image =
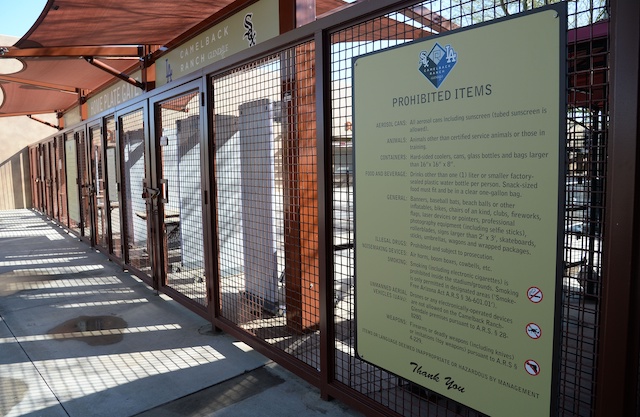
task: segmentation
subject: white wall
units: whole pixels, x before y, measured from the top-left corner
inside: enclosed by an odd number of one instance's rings
[[[38,141],[56,132],[56,129],[32,120],[25,116],[19,116],[15,117],[0,117],[0,164],[30,144]],[[0,60],[0,74],[5,74],[16,69],[16,65],[10,60]],[[0,35],[0,46],[5,46],[12,45],[19,39],[11,36]],[[57,125],[55,114],[49,114],[45,115],[33,115],[37,118],[48,122]],[[0,102],[4,99],[0,88]]]
[[[0,210],[30,207],[31,202],[29,180],[28,156],[25,150],[27,146],[40,140],[56,132],[56,129],[32,120],[25,116],[18,116],[14,117],[0,117]],[[0,60],[0,75],[15,71],[16,63],[8,60]],[[19,38],[0,35],[0,46],[9,46],[14,44]],[[57,124],[55,114],[34,116],[53,124]],[[0,104],[4,99],[1,89],[0,90]]]

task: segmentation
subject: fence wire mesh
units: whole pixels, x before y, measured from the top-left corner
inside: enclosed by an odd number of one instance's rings
[[[87,148],[85,132],[80,130],[77,134],[77,139],[76,146],[77,154],[78,184],[80,184],[80,199],[81,221],[80,225],[81,235],[91,239],[91,207],[89,203],[90,193],[89,173],[87,153]]]
[[[317,210],[315,116],[312,64],[314,56],[311,44],[303,44],[278,54],[267,57],[215,77],[211,83],[214,104],[215,182],[217,193],[217,226],[222,316],[236,323],[247,332],[315,368],[319,367],[318,327]]]
[[[108,244],[107,237],[107,226],[106,228],[107,216],[106,195],[105,191],[106,185],[104,179],[102,131],[100,125],[89,127],[90,147],[90,156],[91,194],[95,208],[95,245],[106,249]]]
[[[42,174],[44,182],[44,202],[45,214],[50,217],[53,217],[52,212],[52,198],[51,185],[50,162],[49,147],[49,143],[42,144],[42,155],[43,161],[42,165],[43,169]]]
[[[51,206],[52,218],[59,220],[59,197],[58,186],[57,153],[57,149],[55,141],[51,141],[48,146],[49,158],[50,162],[49,169],[50,181],[51,200],[52,208]]]
[[[77,148],[77,143],[73,132],[65,134],[65,168],[67,176],[67,199],[69,219],[69,228],[77,234],[80,235],[81,231],[81,221],[78,179]]]
[[[186,297],[202,305],[207,306],[207,290],[204,271],[204,246],[201,191],[200,120],[200,102],[199,95],[197,91],[185,93],[156,105],[159,112],[159,143],[160,147],[164,209],[164,223],[162,247],[165,260],[166,285],[173,288]]]
[[[39,185],[39,181],[37,181],[38,175],[38,162],[37,147],[29,147],[29,164],[30,170],[31,190],[32,206],[39,210],[40,208]]]
[[[108,206],[108,213],[109,228],[108,228],[111,240],[111,247],[113,255],[120,259],[124,258],[122,249],[121,210],[120,211],[121,204],[119,194],[119,182],[120,174],[118,170],[117,160],[116,125],[114,116],[109,116],[104,121],[106,132],[106,199]]]
[[[68,216],[67,193],[67,185],[65,159],[65,144],[63,135],[55,138],[56,150],[56,164],[58,183],[59,195],[58,193],[59,209],[59,222],[65,226],[68,226]]]
[[[120,130],[123,173],[122,189],[124,209],[123,213],[126,241],[126,262],[135,268],[148,274],[151,274],[150,250],[148,246],[147,225],[147,218],[148,214],[146,197],[148,193],[144,181],[147,179],[145,153],[144,114],[142,110],[137,110],[119,117],[119,126]]]
[[[559,392],[559,416],[591,416],[594,408],[596,357],[600,295],[602,280],[601,265],[608,119],[607,97],[608,91],[608,10],[604,1],[580,2],[568,2],[568,66],[567,153],[566,203],[564,251],[565,267],[562,303],[561,372]],[[378,51],[416,39],[466,27],[522,12],[547,3],[534,1],[499,2],[475,1],[430,1],[418,3],[334,32],[331,36],[331,63],[333,211],[335,329],[335,374],[338,381],[402,416],[480,416],[478,412],[361,361],[354,354],[355,323],[353,253],[353,171],[351,149],[352,122],[351,105],[351,59],[361,54]]]
[[[209,116],[213,131],[216,245],[221,315],[253,337],[264,341],[317,371],[327,365],[320,362],[320,289],[318,235],[318,171],[316,127],[316,52],[314,42],[305,42],[212,77],[209,84],[213,106]],[[358,395],[391,415],[431,417],[436,416],[484,416],[477,411],[358,359],[355,353],[354,196],[352,87],[352,59],[366,53],[379,51],[419,39],[525,12],[549,2],[534,0],[433,0],[406,5],[350,26],[332,30],[329,39],[330,125],[325,131],[330,141],[331,205],[332,277],[326,278],[332,298],[333,377],[346,397]],[[609,136],[609,42],[608,3],[604,0],[568,0],[567,73],[566,161],[562,299],[561,307],[560,374],[557,395],[560,416],[592,416],[594,412],[599,326],[602,302],[602,241],[604,234],[607,147]],[[202,222],[199,94],[189,92],[158,104],[161,165],[165,199],[164,244],[166,284],[202,306],[207,304]],[[119,117],[120,155],[116,149],[115,119],[107,119],[106,178],[95,179],[107,183],[108,201],[119,203],[112,207],[110,230],[115,254],[140,271],[151,273],[147,235],[147,217],[145,152],[144,117],[142,109]],[[55,152],[65,151],[65,176],[59,172],[61,195],[66,189],[69,227],[81,236],[89,234],[88,171],[84,132],[66,133]],[[45,185],[47,166],[58,166],[50,148],[34,149],[30,161],[37,172],[34,202],[48,212],[54,207]],[[122,188],[118,196],[117,160],[121,162]],[[98,244],[106,230],[98,223]],[[95,144],[97,132],[90,130],[90,141]],[[61,203],[61,222],[67,209]]]

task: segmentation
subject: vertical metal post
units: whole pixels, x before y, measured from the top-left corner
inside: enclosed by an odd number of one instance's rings
[[[601,239],[601,226],[603,210],[603,197],[605,172],[604,167],[605,162],[604,149],[604,131],[607,127],[602,124],[602,118],[603,110],[597,108],[591,111],[592,128],[589,137],[590,143],[588,144],[590,151],[588,170],[589,196],[589,204],[586,229],[586,239],[588,239],[588,257],[582,267],[586,274],[585,292],[589,296],[597,296],[599,284],[598,279],[598,275],[595,270],[597,249],[596,246],[596,241]]]
[[[333,196],[332,171],[331,108],[331,88],[330,79],[330,43],[325,38],[324,31],[316,31],[315,36],[315,67],[317,68],[315,81],[316,87],[318,186],[318,239],[320,314],[320,392],[323,399],[329,399],[327,387],[333,382],[335,369],[333,345],[335,338],[333,299],[334,294],[333,243]]]
[[[605,222],[603,303],[600,329],[595,410],[596,417],[637,415],[638,371],[638,272],[640,268],[640,257],[637,250],[640,242],[637,205],[639,187],[638,178],[639,101],[640,91],[639,75],[640,65],[639,55],[640,47],[640,3],[633,0],[612,0],[610,40],[612,61],[610,101],[611,105],[610,140],[608,145],[607,194],[607,212]]]
[[[200,132],[205,132],[200,135],[201,151],[201,173],[203,216],[203,224],[205,229],[203,234],[205,257],[205,274],[207,285],[207,302],[209,318],[215,332],[220,330],[216,323],[221,313],[221,308],[218,253],[216,200],[215,153],[216,155],[215,114],[213,107],[213,81],[208,77],[204,77],[200,92],[201,98],[200,102],[201,106]]]
[[[147,227],[147,243],[150,256],[151,268],[152,287],[157,291],[166,284],[166,270],[163,239],[164,219],[164,206],[161,201],[162,195],[157,194],[147,201],[148,218]],[[161,120],[160,110],[158,104],[150,104],[148,111],[144,112],[145,129],[144,129],[146,150],[145,155],[145,163],[147,168],[146,177],[147,184],[159,193],[162,188],[161,180],[163,169],[162,151],[159,145],[159,135]]]

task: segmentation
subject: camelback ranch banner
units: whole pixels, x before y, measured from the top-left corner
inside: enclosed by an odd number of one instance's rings
[[[259,0],[183,43],[161,57],[156,64],[156,86],[162,86],[232,55],[275,37],[280,34],[279,21],[279,0]]]
[[[414,42],[353,59],[355,191],[356,352],[361,359],[493,417],[548,416],[554,407],[556,310],[561,280],[561,220],[563,213],[564,149],[566,112],[564,71],[566,10],[561,7],[550,7],[511,18]]]

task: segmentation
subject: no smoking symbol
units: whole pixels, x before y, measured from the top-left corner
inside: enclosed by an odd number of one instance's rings
[[[543,294],[541,290],[537,287],[530,287],[527,291],[527,297],[531,302],[535,303],[539,303],[543,298]]]

